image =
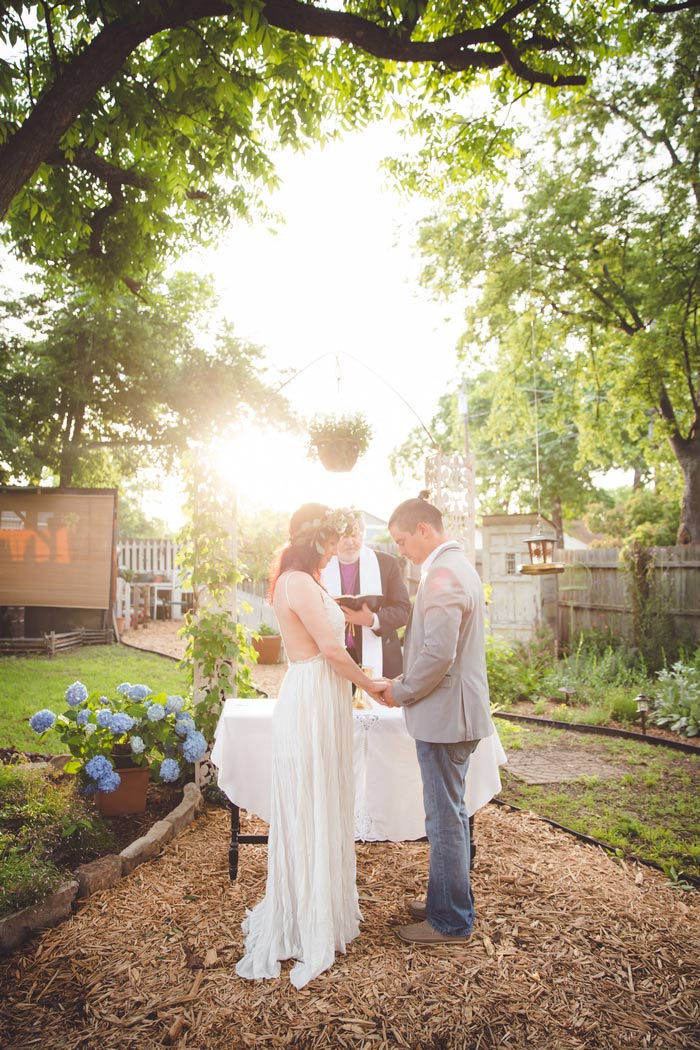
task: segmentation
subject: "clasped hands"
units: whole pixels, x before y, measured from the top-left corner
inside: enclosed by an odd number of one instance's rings
[[[385,678],[372,679],[373,686],[372,690],[364,690],[370,695],[373,700],[386,707],[401,707],[394,699],[392,691],[392,681]]]

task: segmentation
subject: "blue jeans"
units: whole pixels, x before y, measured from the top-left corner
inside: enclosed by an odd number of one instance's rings
[[[428,921],[439,933],[464,936],[471,933],[474,921],[474,901],[470,881],[470,839],[469,822],[464,800],[465,782],[470,757],[478,742],[437,743],[416,740],[416,750],[422,778],[426,833],[430,846],[430,859],[426,909]]]

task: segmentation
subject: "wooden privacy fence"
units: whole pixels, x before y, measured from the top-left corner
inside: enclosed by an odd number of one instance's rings
[[[566,644],[581,629],[601,629],[629,639],[632,635],[632,604],[630,575],[619,560],[620,548],[594,548],[589,550],[561,551],[556,555],[566,566],[558,578],[558,634],[560,643]],[[648,548],[654,562],[651,571],[651,589],[660,602],[666,603],[677,636],[700,642],[700,545]]]

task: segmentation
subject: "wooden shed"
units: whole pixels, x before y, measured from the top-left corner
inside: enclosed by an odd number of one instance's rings
[[[533,514],[496,514],[484,515],[482,524],[483,542],[483,581],[491,587],[491,599],[489,609],[489,628],[492,633],[514,641],[527,641],[541,624],[557,632],[557,576],[528,576],[519,574],[519,565],[529,562],[527,540],[540,524],[543,534],[555,539],[556,532],[552,523]]]
[[[116,489],[26,488],[4,488],[0,489],[0,638],[39,638],[52,632],[111,631],[116,585],[116,533],[117,493]]]

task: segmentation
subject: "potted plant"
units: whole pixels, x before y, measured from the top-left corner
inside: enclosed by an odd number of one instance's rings
[[[281,651],[281,636],[276,629],[267,624],[262,623],[253,635],[252,644],[258,655],[258,663],[263,664],[275,664],[279,662]]]
[[[311,458],[318,458],[326,469],[336,472],[350,471],[360,455],[367,450],[373,430],[363,414],[357,413],[340,416],[318,416],[311,420],[308,426],[309,443],[308,450]]]
[[[98,808],[104,815],[141,812],[145,809],[148,776],[165,783],[177,781],[181,774],[181,762],[197,762],[207,751],[206,739],[196,726],[190,702],[182,697],[153,692],[148,685],[123,683],[117,687],[115,697],[109,698],[99,690],[90,693],[82,682],[74,682],[65,692],[67,709],[60,715],[44,708],[32,716],[29,726],[41,735],[52,729],[72,754],[63,771],[77,774],[81,794],[95,796]]]

